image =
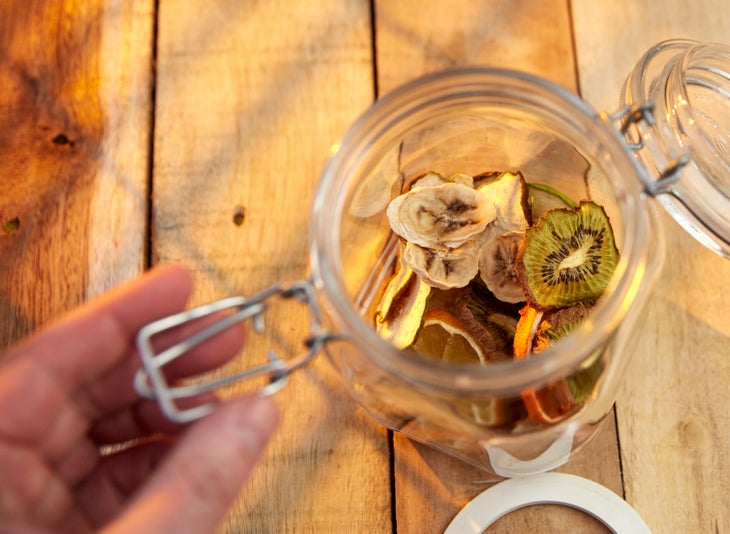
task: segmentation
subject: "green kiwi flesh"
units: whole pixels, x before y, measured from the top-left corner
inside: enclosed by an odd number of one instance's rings
[[[548,210],[532,227],[527,230],[516,259],[517,274],[530,302],[540,309],[547,309],[569,306],[582,302],[590,302],[600,297],[607,286],[618,262],[619,256],[609,219],[602,207],[590,201],[582,201],[574,208],[559,208]]]

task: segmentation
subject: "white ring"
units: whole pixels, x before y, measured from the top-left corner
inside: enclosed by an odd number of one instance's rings
[[[451,522],[443,534],[480,534],[497,519],[517,509],[534,504],[563,504],[583,511],[595,517],[617,534],[651,534],[650,529],[636,511],[625,501],[604,486],[581,477],[560,473],[546,473],[522,478],[508,479],[493,486],[479,495],[467,504]]]

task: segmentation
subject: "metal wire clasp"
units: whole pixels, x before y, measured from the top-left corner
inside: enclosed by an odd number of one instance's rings
[[[218,389],[232,383],[264,375],[269,375],[269,383],[259,391],[267,396],[278,391],[285,385],[290,374],[310,362],[329,340],[338,337],[325,330],[322,325],[322,316],[315,297],[313,283],[309,280],[294,282],[287,286],[276,284],[251,297],[235,296],[197,307],[156,321],[145,326],[138,332],[137,343],[142,365],[135,375],[134,386],[138,393],[145,398],[156,399],[164,414],[172,421],[183,423],[203,417],[214,409],[215,404],[209,403],[185,409],[180,409],[175,401]],[[312,317],[309,337],[304,341],[307,350],[291,358],[281,359],[271,350],[268,354],[268,363],[247,369],[240,372],[212,379],[199,383],[174,386],[168,383],[162,368],[202,343],[236,323],[251,318],[254,330],[260,333],[264,331],[264,319],[263,314],[267,307],[267,302],[275,295],[286,299],[293,298],[309,306]],[[181,326],[195,320],[231,309],[235,311],[190,337],[158,353],[154,350],[152,340],[154,336]]]
[[[639,133],[634,140],[630,138],[630,130],[632,126],[637,126],[643,121],[650,127],[655,126],[654,107],[652,102],[648,101],[626,106],[615,113],[607,116],[608,121],[616,127],[626,147],[635,153],[643,149],[646,143],[644,137]],[[671,186],[680,179],[682,170],[691,160],[690,155],[683,154],[668,160],[656,179],[652,179],[642,173],[639,174],[646,192],[653,197],[660,194],[671,193]]]

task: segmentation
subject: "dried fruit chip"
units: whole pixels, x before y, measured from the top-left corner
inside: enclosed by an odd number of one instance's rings
[[[496,206],[496,216],[494,220],[480,237],[480,241],[484,243],[497,235],[512,231],[524,231],[530,226],[531,220],[530,211],[528,203],[528,192],[527,185],[520,173],[505,172],[492,179],[487,179],[477,184],[477,190],[481,192]]]
[[[536,423],[545,424],[557,422],[566,416],[575,406],[574,400],[568,387],[564,380],[557,380],[543,387],[524,390],[521,395],[530,418]],[[518,324],[514,342],[515,360],[525,359],[531,356],[534,339],[544,312],[533,307],[528,304],[521,312],[521,318]]]
[[[515,262],[520,245],[524,237],[523,232],[509,232],[493,236],[479,251],[478,266],[480,277],[490,291],[500,300],[511,303],[523,302],[527,299],[516,272]]]
[[[465,326],[455,317],[447,312],[440,310],[432,310],[425,315],[423,325],[413,345],[413,349],[422,356],[447,362],[466,364],[482,364],[486,361],[484,353],[479,345],[468,332]]]
[[[536,221],[545,214],[548,210],[558,208],[575,208],[577,203],[559,191],[552,187],[544,184],[532,183],[528,183],[528,204],[530,211],[532,220]]]
[[[457,247],[482,232],[485,228],[496,216],[495,206],[483,195],[469,186],[458,183],[447,183],[442,185],[418,187],[393,199],[386,210],[390,225],[394,232],[408,242],[427,248],[443,249]]]
[[[610,222],[602,207],[590,201],[583,201],[574,209],[551,209],[533,226],[526,231],[526,237],[519,250],[516,265],[521,284],[526,291],[529,301],[541,309],[570,306],[579,302],[588,302],[599,298],[607,286],[618,262],[619,255],[616,247]]]
[[[479,246],[475,240],[470,240],[456,248],[443,250],[424,248],[409,242],[406,246],[403,260],[406,265],[413,269],[424,282],[433,287],[444,289],[464,287],[477,275]]]
[[[465,174],[456,174],[448,178],[447,178],[436,172],[429,172],[415,179],[411,186],[411,190],[421,187],[430,186],[438,186],[447,183],[458,183],[470,187],[474,187],[474,178]]]
[[[376,330],[383,339],[390,342],[398,348],[405,348],[412,343],[421,325],[421,321],[429,294],[431,289],[407,266],[401,261],[397,272],[389,282],[383,296],[375,313],[375,322]]]

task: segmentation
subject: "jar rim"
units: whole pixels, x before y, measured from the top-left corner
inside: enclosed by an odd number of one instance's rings
[[[646,262],[646,251],[636,239],[626,238],[611,284],[586,320],[569,335],[540,353],[539,357],[517,361],[495,362],[483,366],[446,364],[438,361],[426,361],[398,349],[381,337],[354,308],[347,294],[343,275],[338,265],[339,237],[335,238],[344,203],[343,186],[351,169],[358,163],[371,140],[392,126],[406,113],[418,112],[420,106],[439,98],[459,98],[471,92],[509,91],[511,97],[519,98],[536,93],[548,96],[594,134],[605,151],[604,155],[624,172],[636,173],[636,165],[604,115],[598,113],[576,94],[552,82],[524,72],[486,67],[466,67],[431,73],[406,83],[375,102],[347,131],[325,168],[313,206],[310,240],[313,277],[332,319],[359,349],[382,368],[404,380],[442,390],[478,391],[486,389],[496,392],[513,393],[549,380],[574,368],[608,341],[636,296]],[[627,180],[625,190],[615,198],[621,212],[624,232],[627,236],[648,235],[649,221],[638,180]]]

